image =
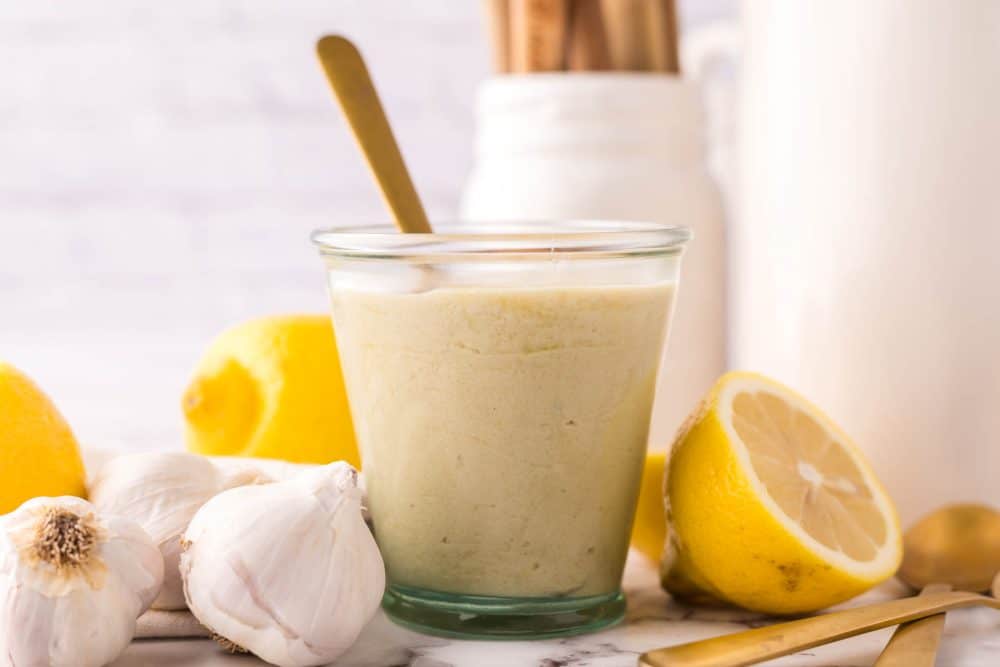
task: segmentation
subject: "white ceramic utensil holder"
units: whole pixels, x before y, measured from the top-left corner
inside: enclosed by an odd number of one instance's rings
[[[479,92],[476,163],[466,188],[462,208],[463,219],[496,222],[556,219],[592,219],[648,221],[689,226],[695,234],[683,261],[684,283],[677,302],[670,343],[660,376],[650,438],[653,449],[668,446],[680,424],[725,367],[725,257],[722,210],[719,193],[706,168],[703,135],[703,112],[696,84],[663,74],[608,73],[564,74],[500,76],[484,82]]]

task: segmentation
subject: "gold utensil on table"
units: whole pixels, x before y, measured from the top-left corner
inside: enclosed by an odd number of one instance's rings
[[[917,522],[904,534],[904,559],[897,576],[906,584],[927,594],[955,588],[976,592],[989,590],[991,580],[1000,570],[1000,513],[988,507],[967,504],[949,506],[936,511]],[[896,630],[874,667],[933,667],[945,620],[945,614],[939,614],[902,625]]]
[[[878,658],[874,667],[934,667],[938,647],[944,627],[946,615],[941,613],[903,624],[897,627],[890,640]],[[951,586],[947,584],[930,584],[922,588],[920,595],[923,596],[951,590]]]
[[[431,233],[431,227],[409,174],[378,96],[362,57],[352,42],[341,36],[325,36],[316,43],[317,54],[329,81],[388,206],[400,231],[411,233]]]
[[[960,590],[941,592],[928,591],[919,596],[825,614],[647,652],[640,656],[639,665],[646,667],[736,667],[753,664],[871,631],[925,618],[954,609],[975,606],[985,606],[1000,610],[1000,600],[968,591],[986,591],[1000,568],[1000,513],[983,507],[970,511],[969,506],[958,505],[940,510],[917,524],[907,534],[904,544],[904,563],[899,576],[911,585],[945,584]],[[919,663],[907,662],[907,667]]]
[[[898,575],[903,582],[916,589],[935,583],[948,583],[958,590],[981,592],[988,591],[994,577],[1000,570],[1000,512],[987,506],[971,504],[958,504],[944,507],[931,513],[914,524],[904,535],[904,557]]]
[[[714,638],[651,651],[640,655],[639,664],[645,667],[740,667],[783,656],[813,647],[958,608],[977,606],[987,606],[1000,610],[1000,601],[988,596],[958,591],[953,591],[902,599],[773,625]]]

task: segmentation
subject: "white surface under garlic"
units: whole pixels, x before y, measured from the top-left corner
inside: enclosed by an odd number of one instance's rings
[[[280,667],[304,667],[330,663],[349,648],[378,608],[385,586],[384,565],[374,540],[361,515],[362,496],[356,470],[341,462],[310,470],[284,482],[231,489],[213,498],[198,511],[186,531],[180,567],[188,606],[201,623],[221,637]]]
[[[166,610],[184,609],[186,605],[178,567],[180,554],[180,537],[199,508],[212,497],[229,488],[245,484],[270,480],[247,464],[237,465],[224,469],[204,457],[180,452],[161,452],[124,455],[109,459],[92,479],[89,490],[91,501],[101,513],[121,515],[137,521],[156,543],[164,559],[164,584],[151,608]]]
[[[100,515],[90,503],[75,497],[43,498],[30,500],[12,513],[0,517],[0,664],[6,667],[35,666],[64,667],[99,667],[113,661],[126,647],[134,635],[137,617],[148,608],[160,589],[163,575],[163,560],[155,544],[136,522],[122,517]]]

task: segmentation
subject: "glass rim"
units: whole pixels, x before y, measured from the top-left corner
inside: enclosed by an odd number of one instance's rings
[[[315,230],[309,237],[322,255],[358,259],[403,260],[464,259],[486,260],[521,259],[550,259],[556,255],[561,259],[587,259],[680,254],[692,235],[689,227],[634,221],[594,220],[581,220],[496,222],[434,222],[435,233],[402,234],[391,224],[346,225]]]

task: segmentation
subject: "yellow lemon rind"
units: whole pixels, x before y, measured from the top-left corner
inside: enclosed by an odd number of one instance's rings
[[[820,609],[848,599],[891,577],[898,567],[902,553],[898,519],[888,496],[852,443],[819,409],[788,389],[758,374],[738,372],[724,376],[680,435],[672,452],[666,488],[671,535],[671,551],[664,565],[664,585],[688,597],[698,591],[727,602],[766,613],[791,614]],[[785,516],[754,473],[749,454],[727,420],[728,400],[739,390],[765,389],[790,399],[796,406],[814,416],[855,456],[887,521],[887,540],[873,561],[859,563],[819,543]]]

